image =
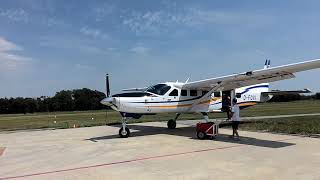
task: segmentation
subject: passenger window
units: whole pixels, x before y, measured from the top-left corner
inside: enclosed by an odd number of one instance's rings
[[[221,97],[221,93],[219,92],[214,92],[214,97]]]
[[[202,96],[206,95],[208,92],[209,91],[202,91]]]
[[[168,95],[171,96],[178,96],[178,91],[179,90],[175,89]]]
[[[197,90],[190,90],[190,96],[197,96]]]
[[[187,90],[181,90],[181,96],[187,96]]]

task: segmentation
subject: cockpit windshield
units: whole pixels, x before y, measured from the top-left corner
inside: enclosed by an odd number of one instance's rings
[[[146,91],[149,92],[159,95],[163,95],[170,90],[171,87],[165,84],[158,84],[148,87]]]

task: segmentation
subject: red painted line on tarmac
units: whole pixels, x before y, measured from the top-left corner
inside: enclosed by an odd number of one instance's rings
[[[0,180],[14,179],[21,178],[37,176],[65,172],[77,170],[87,169],[92,168],[109,166],[129,163],[141,161],[154,159],[158,159],[168,157],[183,155],[197,153],[212,151],[220,150],[224,149],[228,149],[238,147],[245,146],[248,144],[237,144],[239,145],[228,146],[213,148],[198,150],[185,152],[169,154],[156,156],[145,157],[128,160],[101,164],[73,168],[57,170],[53,171],[49,171],[23,175],[0,178]],[[285,141],[289,140],[298,139],[302,137],[293,137],[295,138],[290,138],[278,140],[276,141]]]
[[[0,156],[2,156],[6,148],[4,147],[0,147]]]

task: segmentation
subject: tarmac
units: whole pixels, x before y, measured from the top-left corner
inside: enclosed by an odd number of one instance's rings
[[[320,139],[307,137],[256,132],[240,131],[241,141],[236,141],[230,138],[231,130],[221,128],[220,133],[215,140],[200,140],[196,138],[194,125],[196,121],[178,121],[177,129],[173,130],[166,129],[166,122],[153,122],[134,124],[130,124],[131,132],[131,137],[124,139],[118,138],[119,126],[105,126],[69,129],[24,131],[0,133],[0,179],[198,179],[278,179],[320,179]]]

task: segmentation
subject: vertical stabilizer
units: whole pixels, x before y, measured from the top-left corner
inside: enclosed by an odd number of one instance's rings
[[[266,58],[264,68],[265,69],[269,68],[268,67],[268,60]]]
[[[268,60],[267,68],[270,68],[271,64],[271,60]]]
[[[265,63],[264,68],[265,69],[269,68],[271,65],[271,60],[266,59]]]

